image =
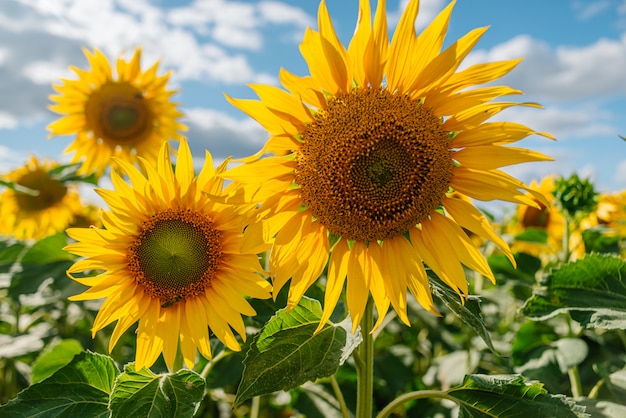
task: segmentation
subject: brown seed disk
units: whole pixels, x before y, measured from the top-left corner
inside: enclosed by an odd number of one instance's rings
[[[21,210],[30,211],[41,211],[53,206],[63,200],[67,192],[67,187],[63,183],[58,180],[51,178],[47,172],[41,169],[29,172],[23,175],[16,183],[27,188],[32,190],[34,194],[25,193],[17,191],[15,194],[17,203]]]
[[[331,99],[326,108],[320,110],[302,135],[303,144],[296,154],[297,164],[296,183],[301,186],[301,196],[317,218],[331,233],[359,241],[374,241],[392,238],[407,231],[424,219],[440,205],[442,197],[448,190],[453,164],[449,148],[449,133],[441,128],[441,121],[419,103],[403,95],[396,95],[384,89],[380,90],[358,88],[348,94]]]

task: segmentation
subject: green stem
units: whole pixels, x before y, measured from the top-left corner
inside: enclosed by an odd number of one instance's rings
[[[252,401],[250,413],[250,418],[259,418],[260,408],[260,396],[256,396],[252,398]]]
[[[335,397],[339,403],[343,418],[349,418],[349,412],[342,393],[338,383],[334,375],[330,376],[330,381]]]
[[[366,305],[364,314],[361,323],[361,331],[363,340],[358,349],[362,364],[357,367],[357,403],[356,414],[357,418],[371,418],[373,410],[373,372],[374,352],[373,347],[374,339],[371,333],[373,326],[373,304],[370,297]]]
[[[562,246],[563,246],[563,258],[562,262],[567,263],[571,257],[569,246],[571,231],[571,222],[567,215],[563,216],[564,222],[564,230]]]
[[[583,391],[579,371],[578,366],[574,366],[568,370],[568,374],[570,382],[573,397],[576,398],[583,396]]]
[[[226,356],[231,353],[224,350],[218,354],[211,359],[207,363],[203,369],[200,374],[204,380],[205,379],[206,379],[214,366],[218,361],[226,357]]]
[[[427,398],[432,398],[449,399],[458,404],[459,400],[451,396],[445,392],[433,390],[423,390],[421,391],[416,391],[407,393],[400,396],[395,399],[390,403],[378,414],[376,418],[386,418],[390,416],[393,412],[404,404],[412,400]]]
[[[590,391],[587,397],[590,399],[596,399],[599,391],[604,384],[604,379],[600,379],[594,386]]]

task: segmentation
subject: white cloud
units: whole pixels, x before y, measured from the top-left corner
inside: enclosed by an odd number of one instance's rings
[[[616,129],[612,124],[611,112],[591,105],[582,105],[573,109],[554,106],[549,106],[543,109],[516,107],[510,108],[495,116],[492,120],[502,120],[513,121],[527,125],[533,130],[550,133],[560,140],[572,138],[589,137],[604,135],[616,135]]]
[[[526,94],[545,100],[561,101],[619,94],[626,94],[626,62],[626,33],[618,39],[600,39],[590,45],[579,47],[558,46],[555,50],[545,42],[526,35],[520,35],[494,47],[487,51],[478,49],[468,56],[464,66],[481,62],[505,60],[524,57],[524,61],[508,75],[498,82],[522,89]]]
[[[448,2],[444,0],[427,0],[420,2],[419,10],[415,25],[416,29],[420,30],[427,26],[432,21]],[[395,27],[397,24],[403,12],[406,8],[410,0],[400,0],[397,11],[388,13],[388,21],[390,27]]]
[[[244,117],[240,119],[232,117],[225,113],[213,109],[203,108],[184,109],[189,128],[188,137],[193,156],[204,156],[204,150],[208,149],[216,160],[222,160],[229,156],[240,158],[253,154],[260,150],[266,140],[268,135],[258,123],[252,119]]]
[[[17,119],[9,113],[0,111],[0,129],[14,129],[17,127],[18,123]]]
[[[591,18],[603,12],[611,7],[611,1],[607,0],[603,0],[593,1],[588,0],[580,1],[581,0],[573,2],[572,6],[577,14],[578,18],[582,20],[586,20]]]

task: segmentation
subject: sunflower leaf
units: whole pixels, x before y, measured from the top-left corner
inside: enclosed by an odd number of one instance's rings
[[[116,365],[110,357],[86,351],[75,356],[71,362],[58,370],[49,377],[32,385],[23,391],[14,399],[0,407],[0,416],[10,416],[15,418],[40,416],[53,417],[61,416],[92,417],[108,417],[110,413],[108,409],[109,395],[112,391],[115,378],[119,373]]]
[[[123,373],[118,376],[111,394],[110,407],[112,413],[111,418],[120,417],[189,417],[194,415],[204,397],[205,387],[205,381],[201,376],[191,370],[181,370],[175,374],[166,374],[156,375],[146,368],[136,371],[133,363],[126,366]]]
[[[574,320],[589,328],[626,329],[626,262],[618,257],[604,255],[592,254],[580,260],[565,265],[558,269],[553,271],[542,280],[541,286],[535,289],[533,296],[525,302],[522,311],[530,320],[543,320],[554,316],[562,312],[569,312]]]
[[[430,270],[428,273],[430,286],[434,297],[440,300],[462,321],[471,328],[481,337],[488,347],[494,354],[499,355],[494,346],[481,313],[480,304],[480,298],[474,296],[470,296],[463,302],[457,293],[439,279]]]
[[[254,396],[266,394],[281,390],[288,390],[299,386],[308,381],[333,375],[340,366],[347,342],[347,331],[342,326],[328,323],[315,335],[322,313],[321,306],[318,301],[303,296],[299,304],[291,310],[281,309],[268,322],[260,334],[256,336],[244,360],[244,370],[243,377],[236,394],[235,406]]]
[[[77,257],[61,249],[67,244],[67,236],[63,233],[59,233],[44,238],[36,242],[30,247],[21,260],[21,263],[26,264],[44,264],[59,261],[74,261]]]
[[[541,383],[527,383],[523,377],[519,375],[466,375],[462,385],[448,390],[447,394],[456,400],[460,407],[459,417],[488,417],[505,416],[510,418],[531,416],[572,417],[589,417],[584,408],[562,395],[550,395],[543,387]]]
[[[87,176],[77,174],[82,164],[83,163],[76,163],[70,164],[57,166],[47,172],[51,177],[63,183],[68,182],[83,182],[95,185],[98,185],[98,179],[95,174],[91,174]]]
[[[74,356],[80,353],[83,349],[79,341],[72,339],[66,339],[51,347],[50,347],[38,357],[32,368],[32,383],[36,383],[53,374],[54,372],[70,362]]]

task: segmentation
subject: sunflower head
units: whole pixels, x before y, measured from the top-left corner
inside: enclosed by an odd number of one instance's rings
[[[236,208],[214,200],[222,193],[223,181],[215,175],[225,170],[225,164],[214,170],[209,152],[201,172],[195,177],[190,151],[184,138],[180,143],[176,167],[173,172],[167,144],[162,145],[156,165],[141,158],[146,176],[125,160],[116,162],[130,180],[128,185],[116,171],[111,174],[115,190],[96,190],[111,209],[101,213],[103,228],[71,228],[66,231],[76,242],[68,245],[65,250],[87,258],[78,261],[67,271],[71,278],[89,287],[84,293],[74,296],[71,300],[105,299],[94,323],[93,334],[117,320],[110,343],[111,350],[125,330],[138,321],[136,360],[138,368],[151,366],[162,351],[170,369],[179,346],[188,367],[193,367],[197,350],[205,357],[210,358],[209,333],[213,334],[229,348],[239,350],[239,343],[233,333],[234,329],[245,341],[246,333],[241,315],[256,314],[244,297],[268,298],[271,285],[265,280],[256,254],[242,249],[242,233],[247,221],[246,207]],[[87,270],[102,271],[97,277],[79,278],[73,275]]]
[[[49,109],[64,116],[47,126],[52,135],[76,135],[73,143],[65,151],[69,153],[74,151],[73,162],[83,161],[79,174],[102,174],[111,161],[111,157],[134,163],[139,155],[153,163],[161,145],[170,139],[179,139],[179,131],[187,129],[178,120],[182,115],[169,97],[175,92],[165,89],[170,75],[157,76],[158,62],[144,72],[140,68],[141,49],[137,49],[129,62],[122,58],[117,59],[115,77],[106,57],[97,48],[93,53],[85,49],[85,54],[92,69],[86,70],[70,67],[79,77],[73,80],[63,79],[62,84],[52,86],[60,94],[49,96],[54,103]]]
[[[539,183],[534,180],[528,186],[544,199],[535,196],[536,206],[519,205],[514,220],[508,223],[507,232],[520,238],[513,243],[512,248],[513,252],[525,252],[539,257],[544,254],[556,254],[561,251],[565,225],[564,217],[558,206],[554,204],[555,176],[546,176]],[[533,230],[540,231],[545,234],[546,242],[528,241],[523,235]]]
[[[465,231],[494,242],[515,262],[506,243],[492,231],[486,218],[472,205],[472,200],[503,200],[538,208],[549,205],[544,196],[499,169],[507,165],[551,159],[531,150],[509,146],[531,134],[553,137],[514,122],[491,122],[490,117],[511,106],[541,107],[537,104],[494,100],[522,92],[508,87],[487,85],[511,71],[521,60],[505,61],[474,65],[459,71],[462,62],[487,29],[477,28],[443,49],[454,0],[418,35],[414,30],[420,2],[410,0],[390,40],[388,34],[385,1],[380,0],[372,20],[369,0],[361,0],[355,33],[347,48],[338,39],[324,1],[319,4],[318,31],[307,28],[300,49],[311,74],[301,78],[282,69],[279,79],[283,87],[251,85],[260,100],[240,100],[227,97],[232,104],[260,122],[271,136],[262,150],[225,174],[243,185],[235,200],[260,202],[259,225],[246,230],[247,245],[260,247],[267,237],[272,240],[270,265],[275,293],[291,279],[288,306],[294,306],[307,289],[328,266],[323,322],[329,318],[344,288],[354,329],[358,324],[370,294],[374,299],[381,321],[390,304],[407,325],[406,296],[407,288],[428,311],[435,312],[424,263],[463,297],[469,293],[463,265],[493,279],[492,271]],[[259,158],[269,151],[276,156]]]
[[[4,181],[11,183],[13,187],[8,188],[0,195],[0,233],[13,236],[19,239],[38,239],[62,231],[74,221],[77,212],[83,209],[76,188],[60,181],[50,172],[59,164],[46,161],[40,162],[35,156],[31,156],[28,162],[24,165],[3,176]]]

